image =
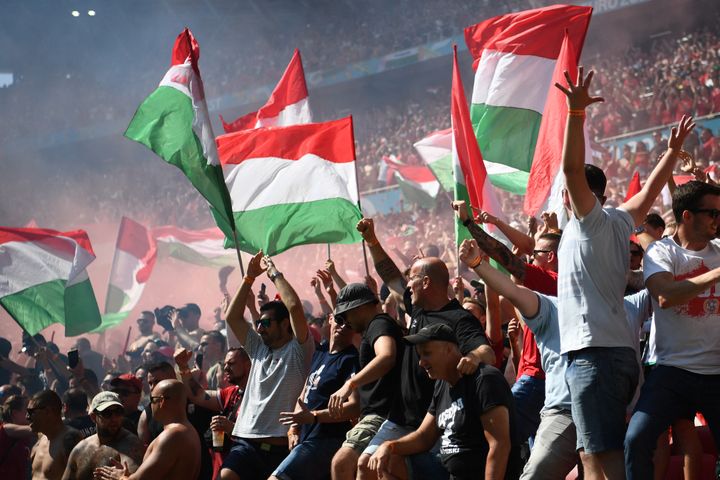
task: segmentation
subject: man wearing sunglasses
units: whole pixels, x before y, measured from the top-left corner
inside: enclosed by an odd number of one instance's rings
[[[653,451],[660,433],[685,413],[700,411],[706,419],[715,439],[716,444],[720,444],[720,327],[720,243],[715,239],[720,220],[720,187],[694,180],[677,188],[673,195],[673,211],[678,227],[675,235],[653,243],[646,253],[644,268],[645,284],[652,298],[655,315],[657,363],[644,384],[625,439],[625,460],[628,479],[653,478]]]
[[[34,395],[30,400],[27,407],[27,418],[34,433],[40,434],[38,440],[31,452],[32,472],[32,478],[54,480],[61,479],[65,470],[69,454],[78,442],[83,438],[80,432],[63,424],[61,411],[63,406],[60,397],[54,392],[50,390],[44,390]]]
[[[142,461],[145,448],[139,438],[122,427],[124,409],[119,396],[112,392],[105,391],[98,394],[93,398],[90,407],[90,417],[96,426],[97,432],[76,445],[70,454],[62,480],[92,480],[94,469],[103,466],[110,465],[113,459],[121,461],[127,465],[130,472],[135,472]]]
[[[245,393],[242,400],[238,417],[233,430],[234,446],[224,461],[221,472],[221,479],[266,480],[288,453],[288,426],[279,422],[281,412],[292,411],[304,385],[314,350],[314,341],[309,332],[302,304],[295,290],[274,265],[271,259],[259,252],[249,262],[246,275],[227,312],[227,323],[247,353],[252,362]],[[251,287],[255,279],[266,271],[283,301],[270,301],[261,307],[260,318],[255,321],[254,328],[242,317],[248,301],[253,302]]]

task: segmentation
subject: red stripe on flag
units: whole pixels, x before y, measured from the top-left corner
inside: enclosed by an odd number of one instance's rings
[[[417,166],[414,165],[410,166],[403,166],[395,169],[404,179],[419,183],[424,183],[437,181],[433,173],[427,166]]]
[[[488,49],[520,55],[530,55],[554,59],[558,57],[565,30],[567,29],[577,55],[576,63],[579,59],[592,12],[592,7],[555,5],[549,7],[524,11],[495,17],[465,29],[465,39],[469,50],[475,60],[474,65],[475,69],[484,50]]]
[[[225,133],[231,133],[254,128],[257,122],[257,111],[254,111],[244,115],[229,123],[225,122],[224,117],[223,119],[222,115],[219,116]]]
[[[336,163],[346,163],[355,161],[355,156],[353,136],[352,117],[348,117],[330,122],[296,125],[284,127],[270,127],[247,130],[220,136],[216,139],[220,161],[222,165],[239,164],[248,159],[271,157],[289,160],[298,160],[305,155],[313,154],[325,160]]]
[[[635,171],[630,181],[624,202],[626,202],[634,196],[641,191],[641,184],[638,171]]]
[[[219,228],[211,228],[200,230],[184,230],[171,225],[157,227],[152,230],[152,235],[156,240],[161,241],[165,240],[168,237],[174,237],[179,241],[185,243],[191,243],[209,240],[224,240],[225,236]]]
[[[139,259],[143,266],[136,274],[136,280],[140,283],[146,283],[149,278],[156,261],[157,254],[157,250],[155,241],[146,227],[126,217],[122,217],[116,245],[117,249],[127,252]]]
[[[199,45],[189,28],[186,27],[177,37],[172,51],[171,62],[171,66],[180,65],[184,64],[189,57],[194,71],[199,75],[198,61],[200,56],[200,50]]]
[[[466,98],[457,60],[457,47],[453,46],[453,70],[451,100],[451,111],[452,125],[456,151],[468,191],[472,206],[479,210],[483,210],[483,188],[487,175],[482,156],[473,130]]]
[[[524,202],[524,210],[526,214],[536,216],[547,200],[556,177],[559,173],[567,118],[567,101],[564,93],[555,87],[555,82],[565,85],[564,71],[568,71],[572,79],[577,77],[577,58],[574,47],[567,34],[563,41],[554,70],[537,140]]]
[[[276,86],[266,104],[258,110],[258,118],[272,118],[278,116],[286,106],[294,104],[303,99],[308,97],[308,92],[300,52],[296,48],[289,64],[279,82]]]
[[[84,230],[77,230],[66,232],[61,232],[51,229],[29,228],[14,228],[0,227],[0,245],[11,242],[28,242],[41,244],[51,249],[66,253],[74,253],[75,249],[74,242],[94,256],[94,254],[91,243],[87,234]]]

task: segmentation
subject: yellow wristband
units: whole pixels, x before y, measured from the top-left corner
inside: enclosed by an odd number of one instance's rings
[[[486,255],[479,255],[476,260],[471,263],[467,264],[469,268],[473,269],[477,267],[481,264],[488,258]]]

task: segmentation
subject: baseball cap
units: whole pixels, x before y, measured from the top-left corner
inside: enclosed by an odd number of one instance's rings
[[[134,388],[139,392],[142,392],[143,385],[141,380],[132,374],[126,373],[127,374],[122,374],[110,381],[110,385],[114,387],[122,384],[130,385]]]
[[[92,400],[90,407],[90,411],[97,411],[101,412],[111,406],[116,405],[123,408],[119,395],[116,393],[108,391],[102,391],[95,396]]]
[[[378,299],[374,292],[366,285],[361,283],[351,283],[342,288],[338,294],[334,315],[338,316],[348,311],[366,304],[373,303],[378,303]]]
[[[406,336],[404,337],[404,341],[412,345],[417,345],[426,343],[433,340],[444,341],[458,344],[457,339],[452,329],[448,325],[441,323],[431,325],[423,328],[415,334]]]

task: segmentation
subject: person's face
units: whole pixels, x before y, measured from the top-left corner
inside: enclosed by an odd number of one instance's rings
[[[241,354],[236,351],[231,351],[226,355],[223,366],[224,375],[227,382],[233,385],[238,385],[246,374],[249,366]]]
[[[641,267],[643,256],[643,250],[637,245],[631,242],[630,247],[630,270],[639,270]]]
[[[422,302],[425,297],[425,291],[428,278],[421,273],[422,269],[422,265],[418,262],[415,262],[411,268],[409,273],[407,286],[410,290],[411,294],[412,304],[421,306]]]
[[[340,325],[335,321],[335,317],[331,315],[329,320],[330,330],[330,335],[333,340],[335,348],[340,349],[344,349],[352,343],[353,336],[355,332],[351,325],[346,322]]]
[[[141,397],[141,392],[132,385],[126,382],[121,382],[111,387],[111,391],[118,394],[124,407],[126,412],[130,413],[137,410]]]
[[[473,316],[479,320],[483,329],[485,329],[486,321],[486,316],[484,310],[477,305],[473,303],[464,303],[462,306],[463,308],[473,314]]]
[[[11,415],[10,423],[21,425],[28,425],[27,411],[27,407],[28,403],[26,399],[20,408],[13,411]]]
[[[290,320],[284,319],[278,321],[274,319],[274,312],[270,311],[264,311],[259,320],[255,323],[256,331],[261,337],[264,344],[269,347],[277,344],[284,336],[283,329],[287,329],[287,322]]]
[[[176,377],[168,372],[166,372],[162,369],[158,369],[153,372],[147,372],[147,383],[150,391],[152,391],[159,382],[163,380],[173,379]]]
[[[166,401],[165,397],[162,391],[158,388],[153,388],[151,392],[150,401],[151,410],[155,419],[158,419],[159,415],[157,414],[161,411],[165,401]]]
[[[219,359],[222,354],[222,347],[220,343],[216,341],[213,337],[207,335],[203,335],[200,341],[200,345],[201,351],[207,359],[208,358]]]
[[[184,328],[190,331],[196,330],[199,325],[199,316],[191,312],[187,311],[183,311],[179,316]]]
[[[705,195],[702,199],[699,206],[695,211],[690,213],[689,220],[684,221],[690,225],[688,225],[698,241],[704,241],[708,242],[716,237],[719,224],[719,219],[717,215],[720,211],[720,196],[714,195]]]
[[[142,335],[150,335],[152,332],[154,324],[154,321],[152,317],[146,314],[142,314],[140,318],[137,319],[137,323],[139,330]]]
[[[548,269],[552,268],[556,254],[552,242],[545,238],[541,238],[536,243],[535,249],[533,251],[533,264],[539,267]]]
[[[445,344],[447,342],[434,341],[430,341],[416,346],[419,357],[419,366],[424,369],[430,378],[434,380],[442,377],[445,364],[447,362],[448,350]]]
[[[112,438],[116,436],[122,427],[122,422],[124,415],[124,409],[116,405],[112,405],[101,412],[92,412],[91,417],[97,428],[97,432],[99,436]]]
[[[49,408],[41,405],[31,400],[28,405],[26,411],[26,418],[33,432],[38,433],[44,431],[46,426],[49,424],[52,418],[51,413]]]
[[[145,364],[153,363],[154,357],[154,353],[158,351],[159,347],[155,342],[148,342],[143,349],[141,356]]]

